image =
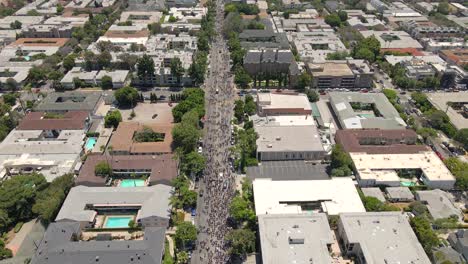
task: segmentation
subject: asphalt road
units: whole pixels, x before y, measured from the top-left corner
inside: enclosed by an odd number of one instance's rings
[[[222,28],[224,21],[224,0],[216,0],[216,21],[215,25],[217,34],[211,46],[209,62],[210,67],[204,84],[206,117],[203,145],[204,154],[207,161],[203,176],[199,183],[199,195],[197,203],[197,214],[195,222],[199,232],[195,249],[192,255],[191,263],[216,264],[225,263],[229,261],[228,247],[225,238],[229,230],[227,223],[229,212],[229,205],[234,193],[235,179],[229,168],[230,129],[235,95],[233,77],[230,71],[230,54],[225,40],[222,35]]]

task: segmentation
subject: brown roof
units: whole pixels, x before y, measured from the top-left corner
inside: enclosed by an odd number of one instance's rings
[[[172,153],[172,133],[173,124],[144,124],[136,122],[121,122],[116,130],[113,134],[110,143],[113,149],[113,153],[118,152],[125,152],[125,154],[149,154]],[[142,143],[133,141],[133,137],[135,132],[143,129],[145,126],[150,128],[154,131],[160,133],[164,133],[165,135],[164,141],[158,142],[144,142]]]
[[[136,30],[132,31],[126,30],[110,30],[105,33],[104,36],[111,38],[134,38],[149,37],[150,33],[147,29],[142,29],[144,30]]]
[[[61,47],[65,45],[69,40],[69,38],[19,38],[14,42],[9,45],[14,46],[56,46]]]
[[[44,118],[45,112],[31,112],[26,115],[22,120],[17,127],[18,130],[78,130],[85,129],[87,120],[89,115],[87,111],[71,111],[64,114],[63,118]]]
[[[406,154],[417,153],[428,149],[425,145],[408,144],[404,142],[416,142],[417,135],[414,131],[409,129],[393,130],[363,129],[347,129],[345,130],[338,130],[335,136],[336,142],[342,145],[345,151],[350,152],[363,152],[369,154]],[[370,138],[375,139],[376,143],[380,141],[381,145],[362,145],[360,141],[365,138],[369,139]]]
[[[381,51],[382,53],[386,51],[391,51],[403,53],[409,53],[414,56],[422,56],[425,54],[419,50],[415,48],[382,48]]]
[[[172,154],[154,155],[108,155],[107,160],[105,155],[98,154],[88,155],[88,156],[84,164],[81,169],[79,174],[75,181],[76,185],[97,186],[105,186],[106,179],[103,177],[95,175],[95,167],[100,161],[109,162],[114,170],[129,169],[150,169],[151,171],[149,178],[150,185],[159,184],[165,184],[170,185],[171,181],[177,176],[177,163],[174,159]]]
[[[468,50],[462,49],[454,49],[450,50],[444,50],[440,51],[441,54],[444,58],[444,56],[455,63],[459,65],[464,65],[468,63]]]

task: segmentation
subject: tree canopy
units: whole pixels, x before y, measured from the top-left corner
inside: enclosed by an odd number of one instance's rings
[[[137,103],[138,102],[140,97],[137,90],[135,88],[128,86],[120,88],[116,91],[115,91],[114,95],[120,107],[134,107]]]
[[[120,111],[116,110],[106,113],[108,114],[105,117],[105,127],[109,128],[112,127],[117,128],[119,123],[122,121],[122,117]]]
[[[337,144],[333,146],[333,147],[331,155],[331,165],[330,163],[332,177],[333,176],[347,176],[351,175],[352,171],[353,162],[351,158],[348,153],[345,152],[343,148],[340,144]]]
[[[191,243],[192,243],[196,240],[197,236],[197,229],[192,223],[183,221],[185,222],[178,223],[177,227],[174,238],[175,238],[177,249],[182,250]]]
[[[226,237],[227,242],[231,246],[229,251],[231,255],[235,255],[241,257],[242,257],[249,253],[255,252],[255,242],[256,238],[254,232],[248,229],[234,229],[229,232]]]

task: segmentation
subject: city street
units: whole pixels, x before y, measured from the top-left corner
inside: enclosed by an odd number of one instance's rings
[[[224,19],[224,4],[223,0],[216,0],[216,21],[215,25],[217,34],[212,44],[209,61],[210,68],[204,84],[206,117],[203,145],[203,151],[207,161],[203,176],[199,183],[199,195],[197,205],[197,216],[195,220],[199,232],[195,249],[192,256],[191,263],[227,263],[229,259],[225,237],[228,231],[227,221],[229,214],[229,205],[234,192],[235,179],[229,168],[229,158],[230,122],[233,114],[234,92],[233,76],[230,72],[230,56],[227,44],[222,35],[222,30]]]

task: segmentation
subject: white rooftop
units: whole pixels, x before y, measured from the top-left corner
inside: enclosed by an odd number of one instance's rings
[[[294,214],[313,213],[302,208],[298,203],[319,203],[321,208],[316,209],[319,212],[325,212],[329,215],[335,215],[346,212],[366,212],[355,186],[351,178],[333,178],[329,180],[309,180],[287,181],[273,181],[270,179],[256,179],[253,183],[256,215],[273,214]]]
[[[291,108],[308,110],[312,110],[309,100],[305,94],[300,94],[296,95],[292,94],[265,93],[264,93],[258,93],[258,102],[263,109],[286,109]]]

